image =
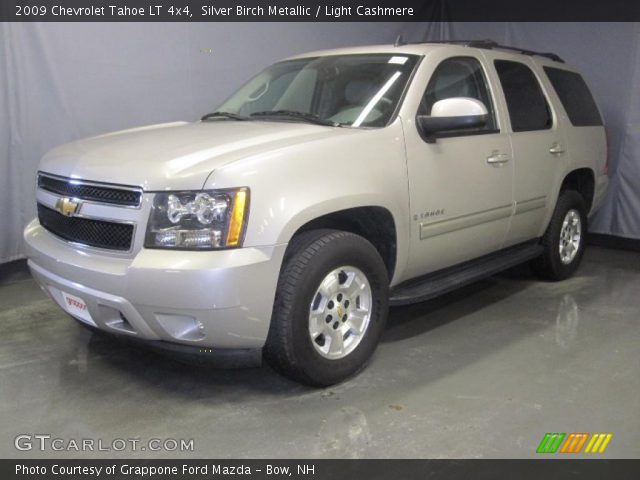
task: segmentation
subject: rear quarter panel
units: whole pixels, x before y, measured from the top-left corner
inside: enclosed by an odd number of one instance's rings
[[[605,169],[607,152],[605,128],[603,126],[583,127],[573,126],[560,99],[544,71],[544,66],[562,69],[582,74],[572,67],[545,59],[536,58],[534,62],[536,71],[552,103],[557,116],[557,120],[563,133],[567,157],[562,169],[554,182],[551,198],[557,200],[562,183],[567,175],[576,169],[587,168],[593,171],[596,184],[596,196],[599,184],[606,189],[606,182],[601,181]],[[555,201],[548,208],[543,229],[539,232],[539,236],[543,235],[550,220],[555,206]],[[591,210],[596,208],[597,197]]]

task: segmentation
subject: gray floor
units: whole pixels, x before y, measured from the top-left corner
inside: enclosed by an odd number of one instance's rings
[[[356,378],[334,388],[316,391],[283,379],[268,368],[237,371],[221,371],[189,366],[91,334],[61,313],[24,272],[4,273],[0,298],[0,457],[23,458],[44,456],[38,451],[17,452],[13,445],[15,435],[44,433],[65,439],[102,438],[108,445],[114,438],[194,438],[194,453],[170,453],[168,457],[223,458],[263,457],[432,458],[461,457],[531,457],[545,432],[612,432],[614,437],[603,457],[640,457],[640,254],[591,248],[575,279],[556,284],[535,282],[526,268],[519,268],[428,303],[392,310],[386,335],[370,366]],[[93,452],[85,457],[158,457],[157,452],[140,452],[121,454]],[[83,456],[76,453],[45,452],[45,456]]]

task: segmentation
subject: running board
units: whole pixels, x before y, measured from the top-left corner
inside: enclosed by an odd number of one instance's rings
[[[537,243],[528,243],[513,247],[494,253],[414,279],[404,282],[391,290],[390,305],[395,306],[404,305],[426,301],[502,271],[537,257],[543,253],[543,247]]]

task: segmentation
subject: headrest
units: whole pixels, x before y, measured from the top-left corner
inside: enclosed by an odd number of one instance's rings
[[[470,73],[468,67],[451,62],[444,66],[438,73],[434,90],[438,99],[456,97],[468,97],[472,96],[469,87],[469,82],[466,80]]]

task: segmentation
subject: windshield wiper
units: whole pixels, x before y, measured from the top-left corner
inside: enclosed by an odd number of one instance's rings
[[[201,119],[201,121],[205,121],[214,118],[226,118],[241,121],[251,120],[248,116],[246,116],[230,112],[216,111],[216,112],[205,114]]]
[[[320,125],[336,127],[342,126],[341,124],[327,119],[324,119],[315,114],[304,112],[285,110],[274,110],[272,111],[263,111],[252,113],[250,117],[280,117],[298,119]]]

